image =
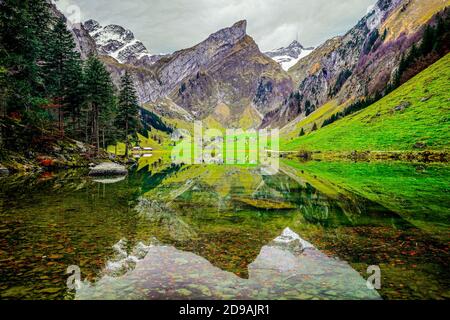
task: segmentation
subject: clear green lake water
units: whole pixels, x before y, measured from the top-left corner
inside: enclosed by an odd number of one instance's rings
[[[446,299],[450,298],[449,220],[450,210],[450,166],[431,164],[322,162],[306,162],[284,161],[278,175],[262,176],[257,167],[216,165],[200,166],[177,166],[143,158],[141,163],[124,179],[92,179],[82,170],[0,178],[0,299]],[[381,273],[381,289],[375,290],[367,289],[368,266],[379,266]],[[68,266],[80,267],[81,284],[74,290],[67,288]]]

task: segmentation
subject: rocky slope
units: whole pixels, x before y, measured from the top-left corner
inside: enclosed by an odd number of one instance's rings
[[[305,118],[332,99],[337,101],[341,105],[362,97],[370,96],[383,90],[392,79],[401,57],[420,37],[420,32],[423,24],[435,14],[450,4],[449,0],[432,0],[428,1],[414,0],[379,0],[371,11],[359,21],[357,25],[344,35],[329,40],[290,69],[289,73],[297,85],[297,89],[281,107],[265,116],[262,127],[270,126],[275,127],[283,126],[292,121],[298,121]]]
[[[284,70],[287,71],[299,61],[300,59],[305,57],[311,53],[315,49],[312,47],[306,48],[296,40],[286,47],[282,47],[265,53],[266,55],[274,60],[281,65]]]
[[[245,33],[246,22],[241,22],[236,24],[224,33],[220,31],[200,46],[206,48],[216,47],[220,50],[212,57],[205,60],[205,65],[187,77],[182,78],[181,85],[174,91],[170,95],[173,101],[189,111],[196,117],[202,119],[212,114],[216,120],[224,124],[231,124],[240,119],[242,115],[250,116],[254,120],[260,114],[264,114],[283,101],[288,95],[292,87],[290,78],[280,68],[277,64],[262,54],[253,39]],[[225,34],[229,32],[237,36],[230,38]]]

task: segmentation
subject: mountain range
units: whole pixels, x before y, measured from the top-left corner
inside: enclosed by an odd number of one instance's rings
[[[292,80],[279,64],[261,52],[255,42],[246,32],[247,21],[240,21],[211,35],[206,39],[195,46],[154,59],[145,51],[140,50],[126,57],[121,53],[136,41],[130,32],[118,27],[108,27],[102,28],[95,22],[89,21],[83,25],[96,40],[98,51],[117,85],[121,77],[127,70],[132,74],[141,103],[148,109],[168,118],[181,118],[181,120],[202,119],[218,127],[232,126],[249,128],[259,126],[264,115],[278,106],[288,97],[293,88]]]
[[[355,101],[375,95],[383,91],[392,80],[402,57],[420,37],[424,27],[434,15],[449,5],[450,0],[379,0],[367,14],[348,32],[330,39],[315,49],[306,48],[297,41],[292,42],[289,46],[263,53],[255,42],[246,32],[247,21],[240,21],[211,35],[195,46],[165,55],[151,55],[142,42],[136,39],[131,31],[116,25],[102,26],[94,20],[88,20],[82,25],[72,28],[81,53],[87,49],[80,44],[89,44],[88,49],[92,52],[92,43],[111,74],[115,84],[119,85],[120,77],[128,70],[132,75],[141,104],[144,108],[157,114],[176,126],[186,127],[193,119],[204,120],[209,127],[221,128],[230,127],[254,128],[263,127],[279,127],[285,130],[298,130],[298,124],[325,106],[327,115],[338,112]]]
[[[423,27],[437,13],[449,5],[450,1],[434,0],[425,1],[415,0],[379,0],[370,12],[345,34],[331,39],[317,48],[309,55],[289,69],[289,74],[294,82],[296,87],[290,98],[274,111],[266,115],[262,126],[279,127],[300,122],[314,112],[329,103],[335,105],[332,112],[338,112],[353,102],[380,93],[392,81],[401,59],[413,44],[418,42],[423,32]]]

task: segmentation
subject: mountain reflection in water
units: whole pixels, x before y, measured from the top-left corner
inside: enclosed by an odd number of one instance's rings
[[[76,299],[277,299],[281,297],[291,299],[381,299],[377,292],[368,288],[365,279],[344,261],[332,258],[321,252],[287,228],[282,235],[263,247],[255,260],[248,266],[249,278],[243,279],[230,272],[221,270],[202,257],[192,253],[179,250],[172,246],[156,245],[145,246],[141,243],[134,249],[132,254],[124,256],[119,248],[120,260],[107,263],[109,267],[102,278],[94,284],[84,283],[76,294]],[[140,259],[133,254],[145,251],[145,256]],[[123,270],[124,275],[114,276],[118,270]],[[122,247],[123,241],[117,245]]]

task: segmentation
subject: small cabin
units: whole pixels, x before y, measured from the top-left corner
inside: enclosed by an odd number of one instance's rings
[[[149,147],[145,147],[143,148],[142,149],[142,150],[147,151],[153,151],[153,148]]]
[[[132,150],[134,151],[138,151],[142,150],[141,147],[137,146],[135,148],[134,146]]]

